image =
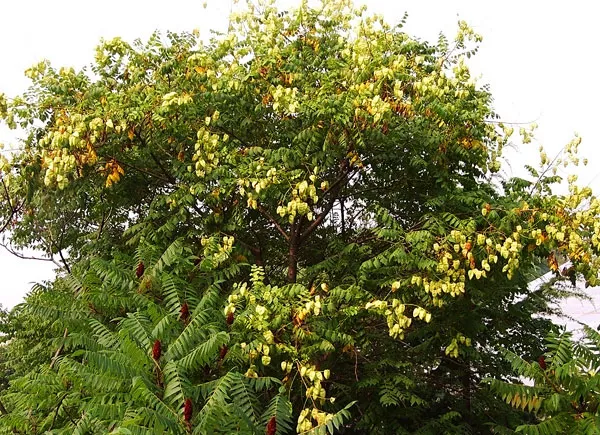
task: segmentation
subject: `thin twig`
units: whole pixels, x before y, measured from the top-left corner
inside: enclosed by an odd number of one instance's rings
[[[150,155],[161,171],[167,178],[170,182],[170,183],[175,185],[178,183],[177,182],[176,178],[171,175],[162,164],[156,155],[152,152],[150,152]]]
[[[50,365],[50,369],[52,369],[61,353],[64,348],[65,342],[68,335],[68,330],[69,329],[65,328],[62,341],[59,347],[56,351],[51,361]]]
[[[54,258],[50,257],[51,258],[44,258],[31,256],[27,256],[23,254],[19,253],[15,251],[4,243],[0,243],[1,248],[2,247],[10,253],[18,258],[26,260],[27,260],[50,261],[60,267],[60,263],[59,265]]]
[[[276,228],[284,238],[286,241],[290,241],[290,237],[281,226],[277,220],[263,207],[259,205],[258,208],[259,212],[271,222]]]
[[[300,236],[300,241],[303,242],[322,222],[332,209],[337,199],[337,195],[343,186],[347,184],[353,176],[359,172],[349,173],[347,169],[342,171],[342,173],[334,182],[325,193],[324,196],[329,193],[333,193],[328,203],[319,215]]]
[[[62,253],[62,250],[60,249],[59,248],[58,252],[62,262],[63,263],[65,268],[70,275],[71,271],[71,270]]]
[[[119,164],[126,167],[130,168],[147,175],[165,182],[172,184],[171,180],[167,179],[162,176],[141,168],[137,167],[133,165],[118,159],[112,156],[108,156],[108,158],[113,160]]]
[[[359,382],[358,371],[358,354],[355,348],[354,350],[355,362],[354,367],[354,371],[356,382]]]
[[[0,229],[0,233],[4,232],[4,231],[12,221],[14,216],[23,206],[24,202],[22,202],[17,206],[13,206],[10,198],[10,194],[8,190],[8,187],[4,181],[4,179],[0,176],[0,181],[4,189],[6,196],[6,200],[10,208],[10,215]]]

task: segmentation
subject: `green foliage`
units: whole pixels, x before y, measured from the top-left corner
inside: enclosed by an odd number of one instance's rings
[[[495,122],[490,93],[472,79],[465,60],[473,55],[480,38],[463,22],[454,42],[442,36],[436,45],[425,43],[344,0],[325,0],[314,8],[304,2],[290,12],[280,12],[267,1],[234,12],[228,32],[203,43],[196,34],[155,34],[146,42],[105,41],[97,48],[95,61],[87,70],[55,69],[45,61],[26,71],[32,86],[22,97],[0,98],[0,114],[9,126],[24,129],[20,152],[0,159],[0,232],[9,227],[12,245],[40,249],[61,264],[56,280],[35,287],[24,303],[2,317],[5,344],[0,354],[7,375],[0,391],[0,433],[344,433],[487,433],[503,424],[507,431],[540,423],[531,413],[538,404],[514,397],[533,397],[537,387],[516,386],[513,371],[538,376],[535,366],[523,364],[514,355],[530,360],[543,352],[543,338],[554,326],[542,316],[555,313],[552,304],[571,292],[560,284],[580,278],[597,284],[600,246],[600,201],[570,180],[569,195],[551,195],[553,162],[530,172],[537,180],[497,178],[502,151],[513,129]],[[561,380],[574,376],[570,355],[595,356],[557,340],[552,346]],[[516,389],[508,404],[480,383],[491,376]],[[553,284],[532,290],[528,286],[544,262],[557,275]],[[577,139],[567,146],[565,161],[576,162]],[[557,257],[571,260],[571,268],[559,270]],[[557,401],[547,415],[560,411],[563,401]]]
[[[528,385],[517,384],[494,379],[488,381],[492,390],[513,407],[520,408],[534,414],[534,423],[519,425],[514,431],[530,435],[562,433],[595,434],[600,433],[600,423],[598,405],[600,378],[598,371],[600,367],[600,335],[597,331],[586,326],[583,340],[574,340],[571,333],[566,333],[550,335],[546,340],[547,350],[537,361],[529,362],[511,352],[505,351],[505,357],[509,360],[514,371],[520,376],[528,380]]]

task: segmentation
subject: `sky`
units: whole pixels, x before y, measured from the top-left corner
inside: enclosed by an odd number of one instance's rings
[[[534,142],[514,149],[506,154],[505,169],[508,175],[520,173],[523,164],[538,165],[538,145],[543,145],[552,157],[577,133],[584,138],[579,150],[591,163],[578,171],[580,183],[600,192],[600,151],[596,151],[600,138],[596,120],[600,89],[598,82],[597,35],[595,2],[576,0],[567,2],[508,0],[501,2],[487,2],[479,0],[372,0],[365,2],[371,11],[383,14],[388,22],[398,22],[406,11],[409,15],[405,30],[415,37],[435,42],[441,31],[451,39],[456,32],[458,20],[464,20],[484,37],[478,55],[469,62],[481,84],[489,83],[494,99],[494,108],[504,121],[519,125],[534,122],[539,125]],[[25,90],[27,83],[22,71],[43,59],[49,59],[54,66],[72,66],[78,69],[92,61],[95,47],[101,38],[120,36],[128,41],[147,38],[154,30],[189,31],[198,28],[203,36],[208,36],[210,29],[225,30],[232,0],[209,0],[206,10],[202,0],[173,0],[169,2],[150,0],[105,0],[101,1],[61,0],[20,0],[1,2],[0,10],[0,91],[11,97]],[[48,262],[21,260],[3,251],[0,255],[0,304],[9,308],[20,302],[33,283],[53,277],[53,265]],[[564,306],[572,315],[595,326],[600,322],[600,313],[591,302],[568,301]],[[13,132],[0,128],[0,141],[8,147],[15,137]],[[279,0],[283,8],[295,5],[299,0]],[[600,288],[591,291],[600,306]]]

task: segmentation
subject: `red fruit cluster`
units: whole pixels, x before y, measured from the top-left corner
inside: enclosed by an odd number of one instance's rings
[[[275,435],[276,431],[277,424],[276,423],[276,418],[274,415],[269,421],[266,427],[266,435]]]
[[[544,356],[542,355],[541,355],[538,360],[538,362],[542,370],[546,370],[547,367]]]
[[[225,358],[225,357],[228,351],[228,347],[224,345],[225,346],[221,347],[219,355],[221,361],[222,360]]]
[[[145,263],[141,262],[137,265],[136,272],[136,277],[139,278],[144,274],[145,268],[144,264]]]
[[[152,356],[155,361],[158,361],[160,358],[162,353],[162,349],[160,340],[155,340],[152,350]]]
[[[181,307],[180,310],[180,317],[183,322],[187,324],[188,321],[190,316],[189,306],[188,306],[187,302],[184,302]]]
[[[191,398],[187,398],[184,403],[184,407],[183,412],[185,422],[190,422],[192,417],[193,411],[193,406]]]

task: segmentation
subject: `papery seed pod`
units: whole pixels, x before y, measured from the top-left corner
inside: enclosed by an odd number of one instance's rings
[[[193,404],[191,399],[189,397],[185,400],[183,412],[185,422],[190,422],[192,417],[193,411]]]
[[[136,277],[139,278],[144,274],[145,268],[144,263],[140,261],[136,269]]]
[[[274,415],[269,421],[266,427],[266,435],[275,435],[276,431],[277,424],[276,423],[276,418]]]
[[[181,307],[180,310],[180,317],[186,325],[188,323],[189,317],[190,316],[189,307],[187,303],[188,302],[184,302]]]
[[[162,349],[160,340],[155,340],[152,350],[152,356],[155,361],[158,361],[160,358],[162,353]]]
[[[546,370],[547,366],[546,364],[544,355],[541,355],[538,360],[539,365],[542,370]]]

